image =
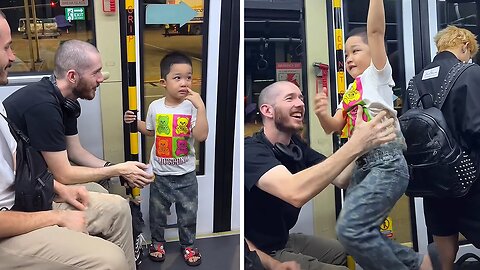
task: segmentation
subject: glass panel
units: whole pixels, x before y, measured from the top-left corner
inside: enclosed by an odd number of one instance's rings
[[[24,6],[25,1],[15,0],[1,1],[0,5],[0,9],[4,12],[11,27],[14,51],[16,55],[16,59],[11,70],[11,74],[29,72],[48,73],[53,71],[54,63],[54,57],[56,50],[62,42],[72,39],[77,39],[94,43],[94,32],[93,27],[94,23],[93,0],[88,1],[88,6],[82,7],[76,7],[70,11],[75,13],[75,16],[67,20],[66,13],[71,7],[61,7],[59,0],[29,0],[30,5]],[[26,31],[29,27],[30,31]]]
[[[460,0],[454,1],[456,0],[440,1],[437,0],[437,8],[438,30],[444,29],[448,25],[453,25],[470,30],[474,34],[478,36],[480,32],[478,24],[479,1]],[[479,56],[479,54],[472,60],[478,64]]]
[[[193,66],[193,73],[192,90],[201,94],[202,88],[202,74],[203,50],[202,46],[203,42],[203,30],[207,27],[204,23],[204,6],[207,1],[201,0],[169,0],[165,1],[155,1],[155,4],[176,5],[178,8],[181,1],[197,13],[197,14],[182,26],[174,21],[168,24],[145,24],[144,27],[143,57],[142,58],[144,70],[144,94],[145,113],[152,101],[164,97],[165,93],[165,89],[159,84],[160,78],[160,62],[163,57],[170,52],[177,51],[184,53],[191,58]],[[204,159],[202,151],[200,151],[200,143],[195,142],[197,173],[204,170],[199,167],[200,159]],[[155,138],[146,136],[146,156],[148,161],[150,157],[150,152]],[[175,16],[169,17],[182,17],[184,10],[179,8]],[[144,4],[149,4],[153,1],[144,1]]]
[[[244,62],[245,64],[244,70],[245,74],[244,80],[245,90],[245,113],[244,136],[250,136],[261,128],[261,120],[258,112],[257,105],[259,95],[262,89],[276,81],[285,80],[291,81],[299,86],[302,91],[303,80],[303,54],[302,21],[303,21],[298,10],[283,10],[283,13],[276,10],[250,9],[246,7],[245,12],[244,36],[245,48]],[[294,3],[298,1],[292,1],[292,8]]]
[[[402,14],[401,5],[401,1],[389,0],[385,0],[386,30],[386,35],[387,53],[393,72],[393,78],[395,82],[394,94],[398,97],[394,103],[396,109],[400,112],[402,104],[400,96],[405,87],[405,68],[403,64],[403,46],[402,39],[403,31],[402,22],[399,14]],[[392,222],[392,234],[389,236],[398,242],[409,246],[413,245],[412,237],[409,198],[404,195],[396,204],[389,216]],[[346,34],[355,27],[366,27],[366,22],[368,9],[364,8],[369,6],[369,0],[357,0],[355,1],[344,1],[345,5]],[[347,83],[354,81],[348,74]]]

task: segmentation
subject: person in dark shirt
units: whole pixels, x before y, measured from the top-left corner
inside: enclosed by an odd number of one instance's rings
[[[444,270],[454,269],[454,262],[459,247],[458,242],[459,233],[465,236],[475,247],[480,248],[480,215],[477,211],[480,207],[480,181],[477,180],[472,186],[466,196],[459,198],[424,198],[424,213],[428,232],[432,234]],[[455,139],[461,144],[462,148],[470,152],[478,165],[480,161],[480,93],[479,89],[480,83],[480,66],[475,65],[468,68],[460,75],[450,91],[441,109],[450,130]],[[448,27],[438,32],[434,39],[438,52],[431,63],[426,66],[421,72],[432,70],[435,75],[421,81],[426,84],[424,89],[439,89],[450,68],[461,61],[467,62],[475,56],[478,51],[478,46],[475,36],[468,30],[452,26]],[[405,102],[403,112],[409,109],[409,103]]]
[[[77,119],[80,114],[80,105],[76,99],[92,100],[95,96],[96,89],[104,79],[101,72],[102,64],[99,51],[92,45],[86,42],[77,40],[70,40],[63,43],[58,49],[55,55],[55,66],[53,75],[42,79],[38,82],[26,86],[18,90],[5,99],[3,103],[10,119],[29,137],[31,145],[36,149],[41,152],[50,170],[57,181],[63,184],[78,184],[98,181],[107,178],[118,176],[124,177],[131,186],[142,187],[153,181],[153,175],[145,172],[147,165],[139,162],[129,162],[111,165],[111,163],[96,157],[81,146],[77,128]],[[93,191],[97,191],[94,185],[89,185],[93,187]],[[71,162],[79,166],[72,166]],[[100,191],[104,190],[100,187]]]
[[[280,261],[297,261],[303,269],[345,269],[346,256],[342,247],[336,240],[297,234],[289,234],[289,230],[294,226],[297,221],[301,207],[331,183],[343,188],[348,185],[355,158],[379,145],[395,139],[393,119],[388,119],[383,111],[369,122],[363,122],[361,115],[357,119],[356,128],[350,140],[334,154],[328,158],[310,148],[297,134],[302,130],[305,110],[302,93],[298,87],[289,82],[276,82],[262,90],[258,102],[264,128],[252,136],[245,139],[244,145],[245,225],[245,237],[251,245],[250,250],[260,250]]]

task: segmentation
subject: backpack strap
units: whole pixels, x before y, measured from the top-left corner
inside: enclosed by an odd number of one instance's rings
[[[434,93],[432,97],[433,101],[433,106],[441,109],[449,93],[459,76],[468,68],[476,64],[473,63],[467,63],[459,62],[451,67],[444,79],[443,83],[440,87],[440,91]],[[422,93],[422,96],[420,96],[420,92],[415,83],[415,78],[419,75],[415,75],[409,82],[407,89],[407,95],[410,108],[416,108],[420,107],[423,108],[423,101],[419,102],[424,95],[429,93]]]
[[[449,93],[456,81],[465,70],[470,67],[476,64],[472,63],[467,63],[459,62],[452,67],[447,74],[444,80],[443,84],[440,89],[434,96],[434,104],[437,108],[441,109]]]
[[[419,94],[414,83],[414,78],[412,78],[409,82],[406,90],[407,94],[407,97],[410,109],[411,108],[417,108],[417,102],[419,99]]]
[[[13,122],[2,113],[0,113],[2,116],[7,122],[11,130],[11,133],[14,137],[17,142],[21,139],[22,140],[26,143],[29,144],[30,142],[29,138],[19,129],[16,126]]]

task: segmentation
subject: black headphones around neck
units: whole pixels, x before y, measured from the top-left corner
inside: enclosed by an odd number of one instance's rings
[[[301,149],[294,141],[294,136],[292,138],[289,145],[281,144],[283,143],[278,143],[272,144],[266,137],[262,128],[261,130],[254,134],[254,136],[271,147],[274,154],[277,159],[282,162],[297,162],[303,160],[303,153]]]
[[[59,99],[59,98],[56,94],[55,96],[61,105],[62,109],[67,115],[71,117],[78,118],[81,114],[81,107],[79,102],[75,99],[66,98],[62,96],[63,98],[64,99]],[[61,95],[60,89],[59,89],[57,84],[55,75],[53,73],[49,78],[50,81],[53,85],[56,90]]]

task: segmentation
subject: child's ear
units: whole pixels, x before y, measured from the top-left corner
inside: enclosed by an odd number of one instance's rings
[[[166,83],[165,79],[160,79],[160,84],[162,87],[166,87]]]

